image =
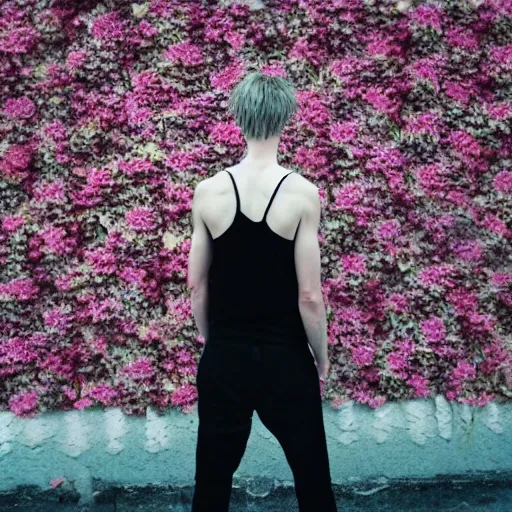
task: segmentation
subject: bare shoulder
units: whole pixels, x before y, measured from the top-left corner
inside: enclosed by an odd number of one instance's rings
[[[312,182],[297,172],[295,170],[294,173],[291,177],[293,177],[294,183],[296,187],[296,192],[307,199],[314,200],[317,195],[318,197],[318,187]],[[291,172],[290,170],[282,168],[287,172]]]
[[[204,179],[197,183],[196,188],[197,191],[201,191],[203,193],[209,191],[214,191],[220,186],[224,185],[223,177],[218,175],[226,174],[220,171],[214,175]]]

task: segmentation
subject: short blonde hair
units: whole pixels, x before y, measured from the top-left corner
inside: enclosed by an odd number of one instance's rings
[[[241,129],[244,136],[249,139],[266,139],[272,136],[279,135],[289,120],[296,112],[298,108],[298,103],[295,95],[296,89],[285,77],[274,77],[265,75],[258,71],[250,73],[234,87],[229,99],[229,109],[234,115],[236,123]]]

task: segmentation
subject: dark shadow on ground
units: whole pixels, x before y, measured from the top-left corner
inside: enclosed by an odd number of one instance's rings
[[[360,487],[334,486],[339,512],[512,512],[512,478],[498,481],[452,481],[441,479],[435,483],[420,482]],[[150,487],[122,487],[105,489],[95,493],[96,504],[90,505],[81,505],[74,503],[80,498],[76,494],[70,493],[59,495],[44,493],[35,494],[35,488],[24,488],[16,492],[0,494],[0,512],[190,512],[193,487],[174,488],[159,486]],[[257,497],[248,492],[248,487],[233,488],[230,512],[299,512],[293,487],[275,487],[269,492],[261,493],[261,497]]]

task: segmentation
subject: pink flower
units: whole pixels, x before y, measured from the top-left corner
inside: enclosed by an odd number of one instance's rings
[[[34,347],[30,340],[17,337],[13,337],[15,338],[4,340],[0,346],[0,364],[10,366],[20,363],[27,365],[37,360],[40,354]]]
[[[419,167],[416,171],[416,177],[421,188],[430,194],[438,194],[444,191],[447,187],[447,182],[445,176],[448,174],[446,169],[434,164]]]
[[[392,352],[394,353],[389,353],[386,357],[389,369],[394,371],[398,370],[398,371],[406,369],[408,366],[405,355],[398,352]]]
[[[510,284],[512,284],[512,273],[504,273],[494,272],[492,275],[492,284],[495,286],[500,287],[504,287]]]
[[[131,266],[128,265],[124,267],[117,272],[117,275],[125,281],[130,283],[134,283],[141,287],[142,287],[144,281],[148,274],[145,269]]]
[[[125,218],[127,222],[131,229],[135,231],[142,232],[146,232],[154,230],[156,227],[156,212],[152,209],[148,207],[139,207],[125,212]]]
[[[33,158],[33,152],[31,148],[27,146],[15,144],[12,144],[3,155],[3,162],[0,160],[0,172],[10,178],[20,179],[25,178],[28,174],[28,170]]]
[[[171,221],[176,221],[191,211],[192,205],[192,201],[194,192],[192,188],[183,183],[173,182],[167,182],[164,189],[167,205],[166,210]]]
[[[0,294],[12,295],[14,299],[18,301],[28,301],[34,299],[38,296],[40,289],[35,283],[35,280],[31,278],[18,278],[6,283],[0,283]]]
[[[75,243],[73,238],[67,237],[67,234],[64,228],[52,226],[48,226],[39,233],[40,238],[44,241],[44,245],[41,249],[48,253],[60,255],[70,254],[75,248]]]
[[[276,62],[278,63],[274,63],[266,64],[261,67],[260,72],[265,75],[270,76],[280,76],[286,78],[288,77],[285,66],[280,62]]]
[[[88,171],[87,181],[89,185],[93,187],[108,186],[113,185],[115,182],[112,177],[112,171],[108,168],[98,169],[92,166]]]
[[[445,91],[446,96],[454,100],[465,104],[469,102],[471,98],[471,87],[463,83],[452,81],[445,81],[444,85]]]
[[[496,324],[496,317],[490,314],[480,314],[475,311],[470,311],[467,315],[467,320],[470,325],[471,332],[489,333],[489,334],[493,332],[495,328]]]
[[[422,80],[426,80],[432,83],[437,94],[440,90],[440,86],[439,79],[442,74],[447,63],[446,61],[446,57],[440,54],[434,54],[427,57],[421,58],[415,61],[410,67],[410,73],[412,73],[413,77],[417,77]]]
[[[106,405],[110,405],[113,399],[119,395],[119,390],[106,385],[98,385],[90,390],[88,393],[88,396],[91,396],[93,399]]]
[[[386,397],[381,395],[382,396],[378,396],[372,397],[370,398],[367,403],[369,407],[375,409],[382,406],[383,405],[388,401]]]
[[[103,41],[122,41],[126,38],[125,27],[126,21],[121,18],[119,13],[115,11],[98,16],[92,24],[91,32],[94,37]]]
[[[236,51],[240,51],[244,45],[246,39],[245,35],[235,31],[229,30],[225,33],[224,38],[232,47]]]
[[[495,103],[489,103],[485,105],[488,116],[492,119],[497,120],[501,120],[509,118],[512,116],[512,106],[506,102],[497,102]]]
[[[184,66],[197,66],[203,64],[203,59],[200,46],[194,45],[187,41],[184,41],[170,46],[163,52],[163,59],[173,62],[181,61]]]
[[[471,364],[465,361],[458,361],[456,368],[453,371],[451,375],[451,379],[454,384],[460,383],[466,380],[471,380],[475,379],[476,375],[476,371],[474,365]]]
[[[143,20],[139,23],[138,27],[139,31],[142,35],[144,37],[149,39],[157,35],[158,35],[159,31],[158,29],[147,21]]]
[[[417,114],[406,119],[406,124],[405,131],[415,134],[425,135],[426,134],[433,136],[439,134],[439,126],[441,122],[439,115],[434,112],[422,112],[424,113]]]
[[[16,232],[26,222],[24,217],[20,215],[15,216],[4,216],[2,219],[2,229],[10,233]]]
[[[352,357],[355,363],[359,366],[363,366],[372,365],[373,361],[376,350],[376,348],[364,345],[359,345],[361,346],[356,346],[351,348]]]
[[[94,249],[86,250],[84,254],[86,260],[92,267],[95,274],[102,274],[107,275],[114,274],[117,269],[117,259],[115,254],[111,250],[100,246]]]
[[[330,135],[331,139],[340,142],[350,142],[356,137],[358,129],[358,122],[346,122],[344,123],[335,123],[330,125]]]
[[[397,104],[396,100],[391,99],[387,94],[381,91],[375,87],[368,87],[368,90],[362,96],[362,98],[371,104],[377,111],[388,114],[392,113],[397,110]]]
[[[458,288],[451,291],[447,294],[447,300],[452,303],[455,309],[457,314],[462,315],[467,313],[476,309],[478,305],[478,296],[463,288]]]
[[[359,254],[352,254],[350,255],[345,255],[341,257],[342,264],[345,272],[348,273],[358,274],[366,272],[366,256]]]
[[[510,171],[502,170],[494,177],[493,182],[494,188],[498,191],[503,193],[512,192],[512,172]]]
[[[428,380],[422,376],[417,374],[412,376],[407,380],[407,384],[411,386],[414,390],[414,396],[419,398],[420,397],[428,397],[430,393],[428,384]]]
[[[87,398],[82,398],[74,403],[73,406],[76,409],[82,410],[94,404],[94,403],[91,399]]]
[[[224,144],[229,146],[233,145],[240,146],[243,142],[243,137],[240,128],[233,122],[219,122],[211,125],[209,136],[214,142]]]
[[[133,362],[131,362],[125,365],[122,370],[122,375],[123,375],[135,381],[148,379],[154,376],[155,372],[150,359],[146,357],[143,357]]]
[[[49,327],[53,328],[62,333],[65,333],[72,325],[73,319],[73,315],[66,311],[64,307],[57,307],[44,312],[43,313],[43,317],[45,325]]]
[[[70,51],[67,56],[66,61],[66,65],[70,71],[74,71],[78,69],[84,65],[89,55],[88,51],[81,50],[79,51]]]
[[[27,119],[32,117],[36,113],[36,108],[32,100],[25,96],[18,98],[11,98],[7,99],[4,105],[4,114],[8,117],[15,119]]]
[[[422,5],[417,8],[411,12],[411,19],[417,24],[421,26],[429,26],[436,29],[441,30],[443,19],[443,10],[439,7],[435,5]]]
[[[196,401],[197,397],[197,388],[190,384],[184,384],[173,391],[171,399],[171,403],[175,406],[181,407],[184,412],[190,412],[190,406]]]
[[[155,169],[154,164],[150,160],[138,158],[135,158],[130,160],[120,160],[118,163],[118,168],[127,175],[130,176],[136,175],[138,172],[142,175],[147,174],[151,174]]]
[[[52,486],[54,488],[58,487],[61,483],[65,482],[67,480],[64,478],[57,478],[50,481],[50,486]]]
[[[493,214],[489,213],[484,216],[483,220],[474,219],[476,224],[502,236],[507,237],[512,236],[512,229],[508,228],[504,221]]]
[[[397,219],[390,220],[381,222],[378,228],[378,234],[380,238],[387,239],[395,239],[400,236],[401,232],[400,231],[400,223]]]
[[[34,390],[29,392],[22,392],[16,395],[13,395],[9,400],[9,408],[15,415],[23,417],[31,417],[38,411],[35,411],[38,405],[38,392]]]
[[[341,209],[348,210],[352,208],[356,205],[361,201],[365,194],[364,182],[356,183],[358,182],[351,182],[343,185],[335,191],[335,206]]]
[[[422,321],[421,326],[422,335],[429,341],[434,342],[439,342],[444,340],[446,336],[446,327],[442,318],[440,317],[432,317]]]
[[[466,50],[475,51],[479,48],[479,43],[478,39],[472,32],[465,30],[462,26],[457,26],[449,29],[446,33],[446,38],[449,44],[458,47],[463,48]]]
[[[496,46],[491,49],[490,54],[491,58],[495,61],[503,65],[512,66],[512,44],[502,46]]]
[[[388,298],[387,303],[389,308],[394,311],[398,313],[405,312],[408,310],[408,306],[409,300],[407,296],[403,294],[394,293]]]
[[[452,250],[457,257],[464,261],[471,262],[476,262],[482,259],[484,247],[481,241],[477,240],[460,240],[450,245]]]
[[[64,181],[60,179],[57,179],[53,181],[48,183],[40,183],[38,187],[34,191],[34,200],[41,203],[46,202],[58,204],[58,203],[62,203],[65,199],[65,185]]]
[[[455,282],[451,278],[456,270],[455,265],[449,264],[433,264],[420,270],[418,274],[419,279],[422,284],[427,287],[437,286],[444,287],[453,287]]]
[[[0,32],[0,50],[8,54],[14,54],[16,55],[29,53],[34,47],[38,41],[40,35],[31,24],[24,25],[16,23],[11,27]]]
[[[233,87],[242,77],[246,70],[245,62],[237,59],[229,65],[219,72],[210,74],[210,81],[212,88],[227,91]]]

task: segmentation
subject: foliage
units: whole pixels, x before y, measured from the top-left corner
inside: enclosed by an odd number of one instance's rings
[[[0,378],[0,407],[28,417],[41,410],[120,405],[127,414],[141,414],[149,404],[161,408],[174,406],[188,412],[196,401],[195,372],[201,344],[192,315],[185,281],[191,230],[190,212],[193,189],[199,181],[240,160],[244,147],[242,136],[226,110],[230,89],[252,68],[289,78],[298,89],[299,111],[282,133],[281,164],[297,169],[320,187],[323,207],[321,245],[332,371],[323,394],[334,406],[349,398],[376,408],[387,401],[443,394],[450,400],[479,405],[512,397],[512,250],[512,136],[512,5],[510,0],[429,2],[274,0],[257,10],[239,3],[152,0],[145,3],[10,0],[0,6]]]

